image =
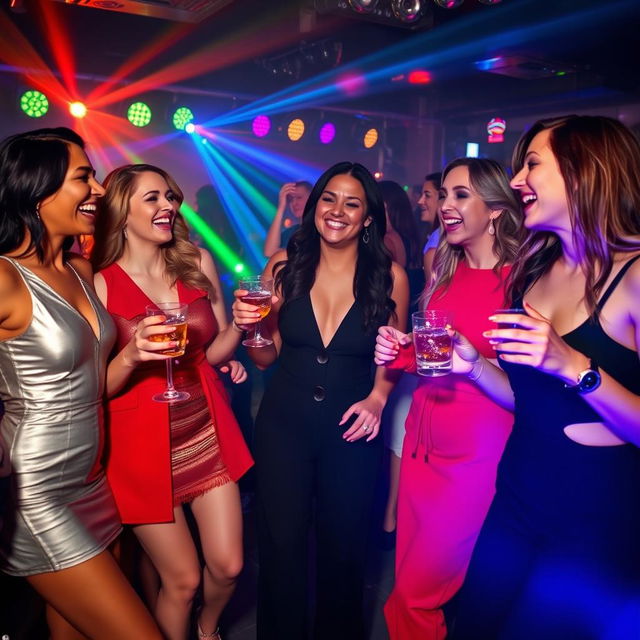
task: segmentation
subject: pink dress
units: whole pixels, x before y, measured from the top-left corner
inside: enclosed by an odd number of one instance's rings
[[[397,524],[396,575],[394,588],[385,606],[385,615],[391,640],[441,640],[447,636],[442,607],[461,587],[478,534],[495,492],[496,470],[513,422],[512,414],[496,405],[464,376],[452,375],[433,378],[421,378],[408,413],[401,463]],[[495,353],[482,333],[492,325],[488,318],[496,309],[504,307],[504,279],[508,275],[509,267],[502,268],[502,282],[491,270],[469,268],[463,259],[459,264],[447,289],[435,291],[427,308],[452,312],[454,327],[469,339],[485,357],[495,358]],[[402,350],[397,360],[390,366],[415,372],[415,359],[412,346]]]

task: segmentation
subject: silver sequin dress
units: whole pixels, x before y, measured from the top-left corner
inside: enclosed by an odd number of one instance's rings
[[[11,462],[10,494],[2,507],[2,530],[0,534],[0,568],[11,575],[28,575],[65,569],[87,560],[104,550],[119,534],[121,527],[115,503],[100,464],[102,441],[102,404],[107,358],[115,339],[115,330],[111,319],[93,291],[79,279],[98,318],[100,335],[98,340],[88,322],[56,292],[31,271],[14,260],[10,260],[24,280],[31,294],[33,309],[31,324],[22,335],[0,342],[0,394],[5,410],[0,426],[3,447]]]

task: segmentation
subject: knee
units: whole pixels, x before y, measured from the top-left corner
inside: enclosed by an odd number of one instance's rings
[[[241,555],[234,557],[229,557],[224,559],[207,565],[207,569],[215,581],[222,582],[230,582],[232,583],[236,581],[243,568],[243,559]]]
[[[162,588],[169,597],[173,599],[188,602],[192,601],[200,584],[201,578],[201,573],[198,567],[194,567],[173,575],[167,578],[162,577]]]

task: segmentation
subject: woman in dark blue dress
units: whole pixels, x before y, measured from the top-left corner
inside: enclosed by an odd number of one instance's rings
[[[389,318],[400,327],[405,327],[409,289],[405,272],[392,262],[383,244],[385,229],[384,206],[373,177],[363,166],[343,161],[324,173],[311,191],[299,229],[290,240],[286,251],[277,251],[266,267],[265,276],[274,277],[277,300],[265,323],[274,345],[249,349],[250,356],[260,368],[277,361],[278,367],[265,393],[256,422],[255,444],[259,562],[258,638],[301,640],[307,637],[309,598],[308,539],[312,519],[315,524],[316,568],[314,637],[357,640],[364,637],[362,618],[363,571],[370,511],[383,443],[378,436],[380,416],[392,384],[382,367],[375,374],[372,360],[377,328]],[[256,308],[238,300],[234,304],[234,322],[247,329],[257,318]]]
[[[497,493],[480,536],[461,595],[453,635],[456,640],[600,639],[640,637],[640,361],[638,355],[640,340],[640,145],[631,132],[614,119],[590,116],[570,116],[537,122],[515,149],[513,187],[520,192],[528,235],[510,276],[513,307],[524,307],[526,314],[491,316],[490,321],[516,325],[484,332],[494,344],[506,374],[475,353],[462,337],[458,337],[459,363],[486,393],[506,407],[514,407],[515,424],[498,471]]]

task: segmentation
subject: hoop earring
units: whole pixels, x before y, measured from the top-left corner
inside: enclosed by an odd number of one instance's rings
[[[362,236],[362,240],[364,244],[368,244],[370,239],[370,235],[369,232],[368,227],[365,227]]]
[[[488,228],[488,232],[491,236],[495,235],[495,229],[493,221],[493,219],[490,219],[489,227]]]

